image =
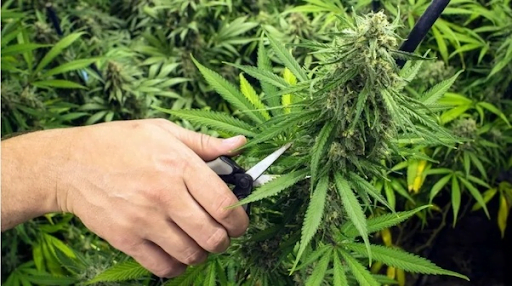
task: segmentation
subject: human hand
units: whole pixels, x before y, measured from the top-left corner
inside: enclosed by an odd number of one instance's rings
[[[81,219],[85,226],[115,247],[137,260],[141,265],[159,277],[174,277],[183,272],[187,266],[203,262],[209,253],[225,252],[230,243],[230,237],[240,237],[248,228],[248,218],[242,207],[226,209],[238,201],[227,185],[204,163],[222,155],[232,155],[230,151],[244,145],[245,137],[239,136],[226,140],[218,139],[184,129],[168,121],[148,119],[144,120],[111,122],[84,127],[62,129],[51,145],[58,160],[52,162],[51,167],[58,169],[47,177],[53,178],[57,208],[61,211],[73,213]]]

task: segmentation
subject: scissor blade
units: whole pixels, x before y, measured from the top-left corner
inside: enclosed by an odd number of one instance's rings
[[[250,175],[253,179],[255,181],[281,156],[291,145],[291,143],[288,143],[277,150],[265,158],[246,172],[246,174]]]
[[[257,180],[253,182],[253,187],[260,187],[273,180],[278,177],[280,176],[278,175],[265,175],[267,174],[260,176]]]

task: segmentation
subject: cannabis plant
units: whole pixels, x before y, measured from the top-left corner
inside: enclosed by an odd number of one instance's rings
[[[467,279],[465,276],[440,268],[427,260],[398,249],[372,244],[370,234],[401,222],[429,206],[425,206],[409,211],[396,212],[386,201],[370,182],[373,178],[385,178],[386,162],[399,158],[416,159],[425,156],[413,151],[417,144],[430,144],[450,146],[459,140],[438,124],[433,110],[441,108],[435,103],[450,87],[459,73],[433,87],[417,98],[408,96],[403,89],[417,74],[425,58],[400,52],[398,46],[400,40],[394,33],[398,26],[398,19],[391,24],[383,13],[372,13],[364,16],[340,17],[337,30],[330,35],[331,43],[305,41],[299,45],[311,50],[317,60],[309,70],[301,66],[281,43],[268,34],[259,42],[257,67],[231,64],[244,72],[240,74],[240,89],[233,85],[217,73],[194,59],[195,64],[211,86],[237,110],[235,116],[218,112],[199,110],[169,110],[157,108],[177,117],[207,126],[225,135],[243,134],[250,138],[240,161],[242,165],[258,159],[285,143],[292,142],[291,150],[270,170],[281,175],[240,201],[238,205],[252,203],[251,226],[246,236],[234,242],[227,254],[212,256],[207,264],[191,268],[180,278],[170,281],[165,285],[216,285],[218,281],[223,285],[321,285],[325,282],[330,285],[378,285],[392,283],[383,276],[371,274],[366,267],[376,261],[409,272],[452,275]],[[283,76],[275,74],[269,55],[274,55],[285,65]],[[366,212],[379,203],[391,211],[386,214],[376,216]],[[402,69],[397,67],[396,58],[410,59]],[[256,88],[248,81],[247,76],[259,80],[260,87]]]

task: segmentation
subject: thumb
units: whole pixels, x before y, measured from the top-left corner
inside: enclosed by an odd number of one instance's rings
[[[181,129],[180,132],[175,133],[175,136],[192,150],[205,161],[210,161],[222,155],[228,155],[230,156],[238,154],[232,150],[234,150],[243,146],[246,142],[245,136],[240,135],[225,139],[217,138],[185,129]]]

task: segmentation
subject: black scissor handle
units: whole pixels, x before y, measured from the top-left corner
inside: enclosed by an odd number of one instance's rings
[[[252,192],[253,184],[253,180],[251,176],[246,174],[244,169],[240,166],[228,156],[220,156],[214,160],[206,163],[222,180],[228,184],[235,185],[233,192],[238,199],[240,200],[247,197]],[[243,205],[244,210],[249,211],[248,205]]]

